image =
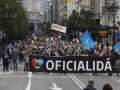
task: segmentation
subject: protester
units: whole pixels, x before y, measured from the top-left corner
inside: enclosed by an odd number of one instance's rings
[[[23,63],[24,61],[24,56],[22,52],[22,50],[21,48],[19,55],[19,63]]]
[[[6,52],[5,52],[3,56],[3,71],[8,71],[9,65],[8,56]]]
[[[102,90],[113,90],[112,86],[110,84],[106,84],[104,85]]]
[[[18,55],[16,51],[14,50],[16,49],[14,49],[11,56],[12,56],[12,61],[13,59],[12,63],[13,61],[13,69],[16,70],[17,70],[17,56],[18,58],[17,54]]]
[[[103,44],[96,42],[98,43],[96,43],[94,48],[89,50],[85,47],[78,41],[76,43],[76,40],[68,41],[63,41],[59,39],[61,38],[57,38],[57,35],[56,38],[51,39],[48,41],[44,43],[40,43],[39,40],[36,45],[36,43],[32,43],[25,41],[27,42],[23,41],[18,42],[15,44],[11,44],[8,46],[9,50],[9,56],[8,54],[9,58],[11,64],[11,61],[13,64],[13,68],[15,70],[17,70],[17,60],[19,60],[19,63],[24,63],[26,67],[26,60],[28,51],[31,52],[32,55],[43,56],[57,56],[55,57],[60,56],[92,56],[96,57],[109,56],[114,55],[114,56],[118,55],[113,48],[112,49],[109,43],[104,44],[106,45],[101,45]],[[97,75],[97,73],[93,73],[93,75]],[[108,74],[111,76],[111,73]],[[9,65],[11,66],[12,66],[12,65]]]
[[[29,69],[29,54],[27,54],[25,60],[24,72],[27,71],[28,73]]]
[[[96,90],[98,89],[94,88],[94,82],[95,81],[91,80],[87,82],[89,83],[88,84],[87,87],[82,90]]]

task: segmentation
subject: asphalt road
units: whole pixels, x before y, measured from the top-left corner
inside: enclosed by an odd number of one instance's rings
[[[69,74],[49,73],[51,74],[41,73],[33,74],[29,72],[30,73],[25,72],[24,74],[23,69],[24,65],[19,65],[18,71],[9,70],[8,72],[4,72],[2,71],[2,67],[0,67],[0,90],[82,90],[87,84],[91,77],[92,78],[94,79],[94,87],[98,89],[96,90],[102,90],[103,85],[106,83],[110,83],[112,85],[113,89],[114,90],[120,90],[120,77],[116,77],[116,75],[109,77],[105,74],[99,74],[99,75],[94,77],[90,74]]]

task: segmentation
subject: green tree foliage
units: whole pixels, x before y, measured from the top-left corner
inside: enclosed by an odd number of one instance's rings
[[[91,30],[95,30],[95,29],[97,25],[97,22],[94,18],[93,20],[94,14],[90,11],[86,11],[83,9],[82,11],[81,9],[80,17],[81,15],[81,20],[79,20],[80,22],[79,23],[79,27],[80,31],[84,32],[85,30],[90,28]]]
[[[63,26],[67,26],[67,19],[62,19],[61,21],[56,24],[58,24]]]
[[[19,0],[0,0],[0,30],[5,30],[6,34],[6,39],[9,40],[23,39],[29,31],[29,25],[25,10],[24,10],[22,6],[18,1]]]
[[[91,30],[94,30],[96,27],[97,23],[95,19],[93,19],[90,11],[81,10],[81,11],[82,12],[78,13],[74,10],[71,15],[71,17],[70,15],[67,21],[67,26],[68,30],[73,30],[72,32],[76,31],[75,30],[80,30],[78,31],[84,32],[86,29],[91,28]]]

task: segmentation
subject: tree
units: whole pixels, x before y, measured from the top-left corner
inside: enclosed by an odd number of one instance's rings
[[[73,10],[72,14],[70,14],[72,15],[68,17],[67,24],[67,32],[69,36],[69,38],[70,40],[77,37],[76,32],[78,32],[79,28],[79,24],[78,26],[80,20],[81,20],[80,14],[75,11],[77,10]]]
[[[68,33],[70,37],[75,38],[76,36],[79,37],[79,33],[78,35],[79,32],[83,32],[88,29],[91,30],[95,30],[95,29],[97,25],[97,21],[94,19],[92,18],[94,17],[90,10],[86,11],[83,9],[82,9],[80,13],[77,13],[74,9],[73,11],[71,15],[71,16],[68,17],[67,24],[67,33]],[[77,35],[76,34],[77,31]]]
[[[29,31],[29,25],[26,13],[22,6],[18,1],[19,0],[0,0],[0,22],[1,20],[0,25],[0,30],[4,30],[6,34],[6,37],[7,41],[10,40],[8,41],[13,40],[22,39],[26,36]]]
[[[95,29],[97,25],[97,22],[94,18],[93,20],[94,15],[93,12],[92,14],[90,10],[86,11],[83,9],[82,11],[81,9],[80,17],[81,15],[81,19],[78,25],[80,26],[78,26],[81,32],[83,32],[87,29],[95,30],[93,29]]]
[[[63,26],[67,26],[67,19],[62,19],[61,21],[56,24],[58,24]]]

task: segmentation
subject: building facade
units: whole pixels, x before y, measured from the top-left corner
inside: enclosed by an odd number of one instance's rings
[[[23,6],[27,13],[29,20],[37,20],[35,21],[40,20],[38,21],[43,22],[45,17],[44,18],[45,5],[44,7],[45,3],[44,0],[22,0],[22,2]]]
[[[110,42],[108,43],[112,44],[116,43],[118,38],[117,39],[116,33],[118,33],[120,29],[120,22],[119,24],[120,20],[120,1],[118,0],[91,0],[91,8],[94,9],[95,14],[100,21],[100,26],[102,27],[106,27],[104,28],[102,28],[102,30],[106,28],[107,32],[108,32],[108,35],[105,39],[104,37],[104,41],[101,42]]]
[[[57,14],[58,18],[58,22],[63,19],[67,19],[67,5],[66,0],[57,0],[58,6],[58,10],[57,8],[58,12]]]

